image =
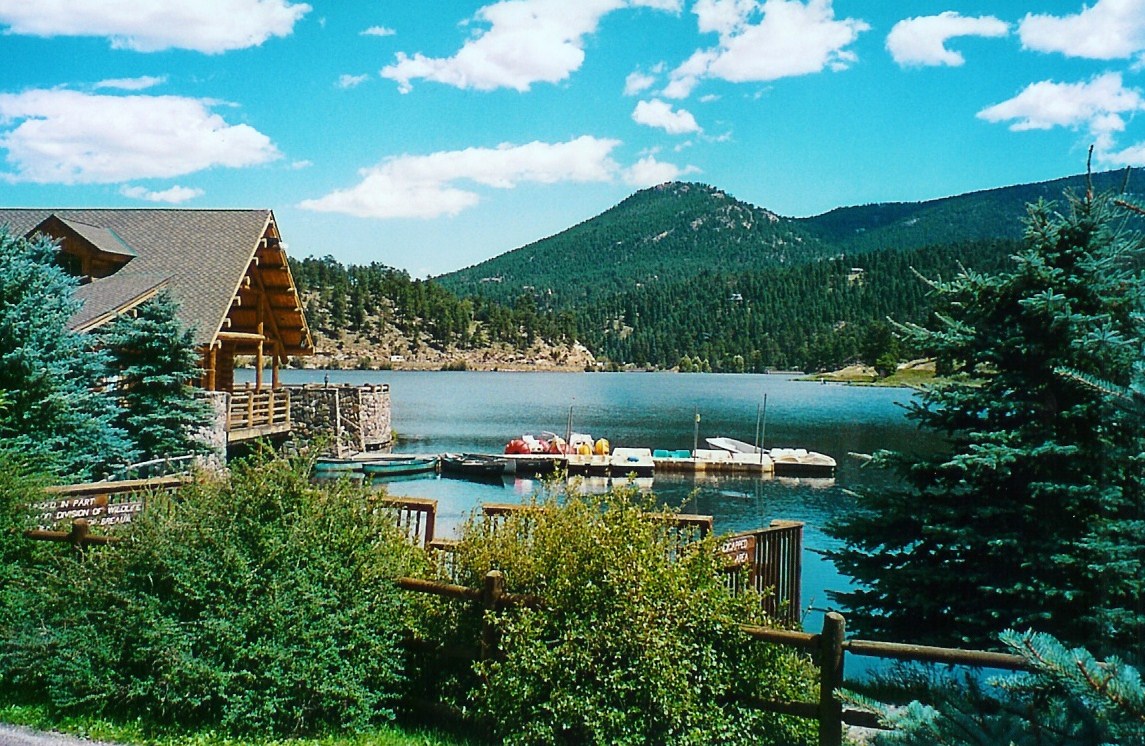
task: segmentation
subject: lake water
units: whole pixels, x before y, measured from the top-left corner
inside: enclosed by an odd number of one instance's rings
[[[761,479],[745,476],[701,477],[656,475],[652,489],[661,500],[690,512],[713,515],[717,532],[726,533],[765,527],[773,518],[805,522],[803,588],[806,629],[819,631],[824,610],[832,606],[826,592],[850,587],[851,583],[815,551],[835,546],[821,528],[831,519],[854,509],[853,490],[878,489],[886,484],[887,474],[862,467],[849,453],[868,453],[885,448],[908,451],[933,448],[935,441],[906,420],[900,404],[912,397],[909,389],[860,387],[792,380],[791,376],[742,374],[437,372],[285,370],[279,375],[286,384],[321,382],[327,374],[331,383],[389,384],[397,452],[441,453],[451,451],[501,452],[507,440],[527,432],[565,432],[571,406],[574,430],[609,439],[612,445],[690,450],[695,436],[695,413],[700,414],[699,439],[723,435],[754,443],[759,420],[765,447],[802,447],[831,455],[839,462],[835,481]],[[506,478],[499,484],[484,484],[434,476],[389,483],[390,493],[438,500],[438,536],[452,533],[476,505],[487,502],[516,502],[528,497],[540,486],[531,480]],[[237,381],[253,380],[253,371],[236,371]]]

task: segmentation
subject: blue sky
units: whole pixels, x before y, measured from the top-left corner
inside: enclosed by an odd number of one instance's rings
[[[792,0],[504,0],[500,2],[361,0],[0,0],[0,202],[3,206],[272,208],[294,257],[331,255],[345,263],[381,262],[423,277],[468,266],[591,218],[640,188],[675,179],[705,182],[784,216],[809,216],[843,205],[922,200],[1082,172],[1092,143],[1097,171],[1145,162],[1145,0],[870,1]]]

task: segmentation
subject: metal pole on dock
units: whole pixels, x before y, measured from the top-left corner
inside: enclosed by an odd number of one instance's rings
[[[759,448],[761,453],[762,453],[765,435],[766,423],[767,393],[763,394],[762,409],[759,420],[757,424],[757,448]]]
[[[695,458],[698,448],[698,437],[699,425],[701,418],[697,407],[694,417],[694,441],[692,454]]]

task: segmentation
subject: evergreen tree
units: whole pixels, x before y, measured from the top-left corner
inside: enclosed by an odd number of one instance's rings
[[[878,713],[884,725],[895,730],[880,736],[875,743],[905,746],[931,746],[935,744],[1009,744],[1013,746],[1090,746],[1094,744],[1139,744],[1145,742],[1145,693],[1139,672],[1115,657],[1099,662],[1084,648],[1069,649],[1048,634],[1005,632],[1000,636],[1008,651],[1023,657],[1032,671],[990,679],[991,689],[984,689],[971,679],[962,685],[946,681],[930,692],[928,705],[916,700],[903,707],[891,708],[845,692],[843,698]]]
[[[103,475],[110,467],[131,457],[131,444],[116,422],[117,404],[104,388],[109,362],[108,354],[93,347],[93,338],[68,330],[68,321],[80,307],[74,296],[76,280],[55,263],[57,248],[46,238],[27,239],[10,234],[0,226],[0,387],[7,405],[0,410],[0,447],[18,453],[32,468],[50,472],[69,480],[80,481]]]
[[[861,496],[861,510],[829,527],[844,545],[831,554],[840,568],[865,586],[840,596],[853,612],[853,625],[868,634],[936,643],[986,645],[1007,625],[1050,632],[1073,644],[1099,641],[1102,648],[1123,649],[1141,632],[1138,595],[1105,589],[1094,573],[1122,560],[1101,537],[1117,536],[1141,517],[1142,489],[1139,459],[1145,423],[1139,418],[1117,416],[1101,392],[1057,371],[1064,368],[1128,385],[1142,337],[1140,316],[1142,242],[1114,231],[1108,198],[1071,198],[1069,215],[1061,217],[1042,202],[1030,208],[1025,247],[1008,271],[987,275],[966,271],[949,281],[930,283],[941,311],[936,328],[903,327],[909,342],[929,356],[947,361],[964,380],[926,390],[909,408],[909,418],[946,436],[949,448],[937,454],[881,453],[876,461],[897,470],[908,487]]]
[[[101,343],[110,350],[119,373],[117,391],[123,407],[117,422],[132,438],[139,459],[143,461],[205,451],[205,445],[193,437],[196,431],[209,425],[212,414],[209,404],[197,394],[190,383],[201,375],[191,329],[183,329],[176,316],[177,305],[169,293],[163,292],[139,307],[135,316],[121,316],[100,334]]]

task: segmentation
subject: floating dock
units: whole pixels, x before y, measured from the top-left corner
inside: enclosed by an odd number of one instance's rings
[[[774,461],[765,453],[752,454],[736,453],[720,449],[675,450],[654,450],[652,454],[656,470],[667,472],[696,473],[732,473],[769,475],[774,473]]]

